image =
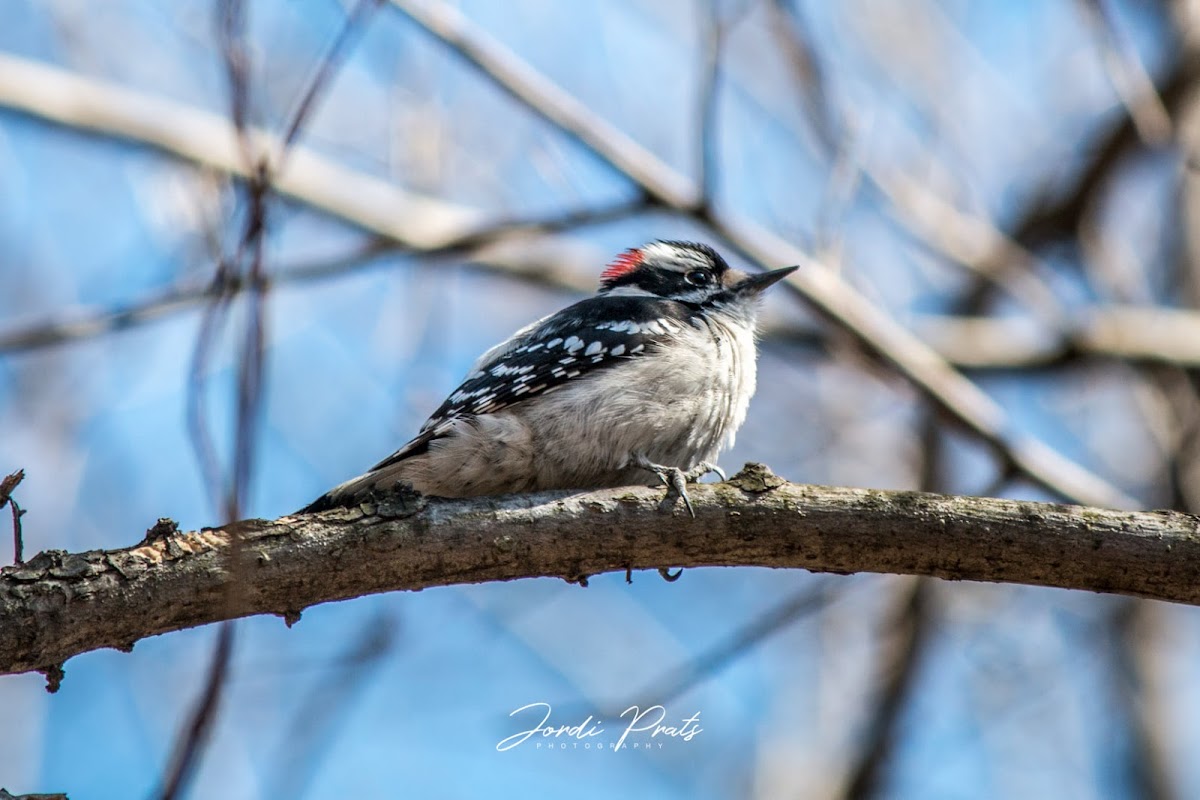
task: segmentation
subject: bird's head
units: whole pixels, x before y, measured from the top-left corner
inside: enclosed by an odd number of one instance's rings
[[[601,275],[600,293],[612,295],[655,296],[695,305],[743,304],[754,300],[764,290],[793,272],[797,267],[790,267],[752,275],[730,267],[712,247],[698,243],[678,241],[656,241],[640,247],[627,250],[618,256]]]

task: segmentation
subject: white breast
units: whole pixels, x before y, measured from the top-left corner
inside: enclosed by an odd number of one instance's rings
[[[646,482],[647,474],[629,464],[638,452],[654,463],[687,469],[702,461],[715,461],[719,451],[732,445],[755,388],[755,345],[752,323],[709,317],[694,324],[682,323],[673,330],[677,341],[648,355],[547,395],[541,403],[513,409],[535,433],[533,466],[539,487],[611,486]]]

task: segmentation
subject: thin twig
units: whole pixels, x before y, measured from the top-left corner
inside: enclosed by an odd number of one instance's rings
[[[933,588],[928,580],[913,578],[904,582],[894,605],[895,614],[884,621],[885,632],[895,640],[884,647],[884,673],[882,677],[882,691],[876,701],[872,720],[866,731],[860,755],[849,771],[849,779],[842,796],[848,800],[868,800],[882,795],[887,772],[899,737],[897,732],[902,710],[908,702],[916,681],[920,658],[926,651],[933,625],[930,609]]]
[[[1136,122],[1127,112],[1100,134],[1088,150],[1089,158],[1064,189],[1059,187],[1057,176],[1047,180],[1047,186],[1008,228],[1009,239],[1030,250],[1075,238],[1088,209],[1129,154],[1142,143]],[[1192,90],[1200,77],[1200,60],[1195,44],[1184,41],[1174,50],[1155,87],[1168,114],[1174,119],[1184,112]],[[955,312],[960,313],[980,313],[997,287],[992,283],[980,281]]]
[[[11,510],[14,546],[14,563],[18,564],[23,563],[23,536],[21,519],[25,513],[24,509],[20,508],[16,500],[10,497],[8,500]]]
[[[231,619],[221,624],[210,664],[209,673],[202,693],[197,701],[195,711],[174,750],[166,779],[158,796],[164,800],[181,796],[198,763],[198,755],[209,737],[225,685],[232,653],[235,625]]]
[[[807,116],[822,148],[829,154],[835,153],[839,146],[840,128],[830,95],[822,65],[810,38],[799,8],[788,0],[771,0],[766,4],[773,20],[770,27],[799,87],[803,105],[808,112]]]
[[[244,166],[251,177],[245,186],[249,205],[237,256],[232,262],[222,256],[217,262],[211,287],[213,298],[205,310],[189,373],[187,417],[192,443],[209,491],[228,523],[240,518],[245,472],[243,465],[252,444],[243,440],[247,433],[245,396],[259,388],[257,376],[251,376],[244,351],[240,363],[235,436],[233,481],[226,490],[204,408],[208,361],[233,301],[233,277],[241,275],[244,251],[248,248],[261,255],[261,240],[266,227],[266,198],[270,177],[264,159],[256,160],[251,140],[247,133],[250,96],[249,64],[244,37],[245,6],[241,0],[221,0],[218,6],[218,32],[230,96],[231,113]],[[189,722],[176,741],[160,800],[173,800],[183,793],[205,750],[217,716],[232,657],[235,623],[230,619],[222,625],[202,691],[189,716]],[[238,602],[241,537],[231,537],[230,558],[232,578],[225,589],[225,603],[232,607]],[[261,352],[261,330],[258,311],[261,296],[256,292],[251,298],[246,340],[258,333]]]
[[[482,35],[460,11],[444,3],[421,0],[389,0],[392,4],[437,38],[448,45],[453,53],[491,79],[501,89],[635,182],[657,202],[674,209],[696,209],[701,201],[700,189],[694,181],[672,169],[623,131],[597,115],[586,105],[513,54],[496,40]]]
[[[740,252],[758,263],[801,263],[803,268],[790,276],[784,285],[801,295],[883,361],[891,365],[937,405],[992,448],[1009,464],[1032,482],[1069,501],[1116,508],[1137,508],[1142,503],[1035,438],[1017,431],[1002,406],[950,366],[927,345],[874,306],[838,276],[809,260],[806,255],[770,232],[746,220],[737,227],[725,219],[711,221],[712,228]]]
[[[716,0],[709,0],[707,14],[703,14],[702,31],[700,50],[702,54],[701,78],[698,90],[699,110],[696,129],[699,133],[699,156],[697,172],[702,204],[708,205],[714,203],[717,187],[716,183],[719,173],[719,142],[718,138],[719,116],[718,96],[719,86],[719,71],[724,30],[724,24],[720,18]]]
[[[843,798],[865,800],[881,794],[898,744],[901,740],[901,722],[904,710],[910,703],[917,681],[920,663],[928,649],[934,626],[935,587],[925,578],[910,578],[898,581],[887,613],[880,621],[880,632],[886,639],[877,646],[878,660],[875,679],[879,686],[878,697],[874,702],[859,749],[848,765],[843,787]],[[946,478],[942,431],[931,409],[925,404],[922,408],[919,422],[920,442],[920,458],[914,469],[917,485],[926,492],[945,489]]]
[[[347,52],[354,37],[361,34],[373,14],[382,4],[384,0],[360,0],[345,21],[339,34],[331,45],[328,54],[321,60],[315,76],[311,80],[282,138],[283,149],[285,153],[295,141],[315,104],[317,98],[331,80],[333,75]]]
[[[1152,148],[1162,147],[1172,139],[1174,125],[1167,110],[1144,66],[1125,37],[1104,0],[1078,0],[1078,5],[1086,22],[1096,31],[1106,72],[1143,145]]]
[[[248,180],[243,185],[247,205],[240,240],[231,259],[219,259],[211,288],[213,298],[205,314],[192,363],[189,399],[189,424],[196,453],[210,482],[210,492],[221,498],[226,522],[242,518],[250,484],[261,417],[265,368],[264,321],[266,289],[264,253],[273,176],[267,156],[256,156],[249,122],[250,94],[250,69],[244,33],[246,7],[242,0],[222,0],[218,10],[219,34],[229,87],[232,118]],[[232,475],[224,491],[203,407],[209,355],[241,285],[249,292],[239,356]],[[232,655],[233,623],[228,621],[222,628],[206,684],[183,737],[176,745],[174,761],[165,784],[162,800],[170,800],[178,795],[200,758],[216,715]],[[350,18],[314,76],[282,140],[281,164],[292,141],[298,136],[322,88],[327,85],[353,31],[365,21],[369,0],[363,0]],[[240,537],[234,536],[229,550],[230,576],[226,592],[227,605],[236,607],[244,590]]]
[[[273,274],[261,276],[259,282],[266,291],[282,286],[331,279],[365,268],[383,256],[408,254],[431,258],[459,258],[481,268],[550,288],[573,291],[588,291],[595,284],[574,277],[563,262],[552,270],[532,256],[523,259],[512,255],[509,245],[523,241],[549,243],[554,234],[626,218],[648,208],[645,198],[637,197],[601,207],[569,210],[539,218],[502,220],[462,231],[459,235],[428,248],[377,237],[341,256],[282,267]],[[49,347],[120,331],[185,312],[227,293],[234,298],[249,290],[251,284],[235,274],[226,276],[224,283],[208,282],[169,290],[117,309],[108,309],[71,319],[42,322],[0,333],[0,352],[19,352]],[[559,242],[557,262],[569,261],[565,242]]]
[[[11,494],[25,477],[24,469],[19,469],[0,480],[0,510],[7,504],[11,507],[13,531],[14,553],[14,564],[23,564],[23,540],[21,518],[25,512],[19,506]]]
[[[1065,330],[1044,330],[1033,320],[1019,318],[928,316],[918,317],[913,326],[920,337],[949,361],[971,368],[1006,369],[1052,366],[1082,356],[1111,359],[1133,363],[1170,364],[1186,368],[1200,367],[1200,312],[1163,307],[1113,305],[1079,309],[1073,314],[1074,322],[1057,326]]]
[[[1141,800],[1176,800],[1187,796],[1175,786],[1170,770],[1169,737],[1148,698],[1151,682],[1145,673],[1150,654],[1156,649],[1145,639],[1150,619],[1154,612],[1153,604],[1135,599],[1124,599],[1114,604],[1105,621],[1107,651],[1111,659],[1113,702],[1132,741],[1127,748],[1128,775],[1133,795]]]
[[[66,70],[0,52],[0,106],[81,132],[129,140],[222,173],[251,180],[258,168],[257,162],[245,164],[235,129],[228,118],[184,104],[71,73]],[[482,212],[406,190],[389,181],[343,167],[302,146],[293,145],[282,169],[272,176],[273,191],[375,233],[414,247],[433,247],[487,222]],[[256,153],[280,153],[282,140],[260,128],[251,128],[250,136],[257,144]]]

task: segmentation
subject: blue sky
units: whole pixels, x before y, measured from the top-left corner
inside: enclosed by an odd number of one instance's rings
[[[311,608],[291,630],[275,617],[241,621],[228,696],[191,796],[518,796],[825,797],[863,732],[890,599],[906,584],[895,578],[709,568],[667,585],[653,574],[596,577],[586,589],[550,579],[397,593]],[[907,324],[953,307],[969,276],[912,238],[863,171],[896,167],[1000,226],[1022,210],[1046,179],[1068,182],[1093,136],[1122,111],[1075,3],[860,2],[800,5],[847,132],[843,145],[857,178],[819,149],[761,3],[717,4],[732,19],[718,98],[718,206],[755,219],[801,247],[836,257],[843,275],[869,299]],[[456,263],[390,253],[326,279],[285,283],[269,294],[266,402],[247,514],[272,518],[296,509],[402,444],[486,347],[577,295]],[[1116,600],[1091,594],[996,586],[935,584],[936,622],[905,711],[886,787],[889,798],[1132,797],[1127,736],[1118,724],[1108,617]],[[27,551],[126,546],[163,515],[189,529],[217,522],[185,426],[189,365],[201,314],[193,307],[122,331],[0,356],[0,472],[22,467]],[[208,239],[234,241],[238,197],[222,179],[140,145],[54,126],[0,106],[0,332],[120,307],[205,279],[214,265]],[[631,198],[630,182],[479,77],[385,3],[342,68],[301,141],[342,166],[500,218],[542,216]],[[145,796],[158,782],[173,739],[204,678],[215,627],[145,639],[130,654],[97,651],[70,660],[61,692],[45,695],[39,675],[0,679],[0,707],[23,722],[0,730],[0,785],[14,792],[57,791],[95,798]],[[698,158],[696,87],[701,5],[631,2],[459,4],[467,17],[676,169],[690,173]],[[725,468],[758,459],[796,481],[891,488],[916,486],[921,408],[913,390],[836,339],[816,349],[764,343],[758,398]],[[0,50],[212,112],[227,109],[209,3],[108,2],[99,8],[7,0],[0,4]],[[1019,426],[1153,506],[1164,501],[1158,452],[1128,374],[1085,367],[1053,373],[1000,372],[975,376]],[[625,707],[792,595],[824,585],[832,599],[664,705],[671,720],[699,714],[703,733],[644,752],[494,746],[516,730],[510,711],[533,702],[551,703],[562,725]],[[339,2],[256,2],[250,17],[256,122],[282,126],[343,16]],[[1173,202],[1177,177],[1167,155],[1121,174],[1124,191],[1110,199],[1113,237],[1134,251],[1148,287],[1164,287],[1171,260],[1146,243],[1153,210]],[[350,252],[367,241],[353,225],[289,201],[273,205],[266,265],[275,274]],[[653,238],[707,238],[706,230],[675,214],[652,212],[571,232],[573,276],[586,285],[614,252]],[[1159,611],[1179,651],[1162,661],[1172,698],[1171,739],[1182,753],[1196,740],[1197,673],[1188,663],[1196,614],[1175,608]],[[980,493],[994,483],[996,465],[981,445],[953,429],[939,438],[944,490]],[[1127,48],[1153,73],[1163,65],[1164,20],[1137,3],[1112,3]],[[207,413],[227,458],[234,363],[231,337],[218,346],[208,377]],[[1068,311],[1098,300],[1069,253],[1048,252],[1036,268]],[[766,317],[820,326],[805,308],[774,297]],[[1183,758],[1173,767],[1180,786],[1194,790],[1200,774]],[[384,637],[374,658],[348,658],[371,635]],[[1000,492],[1042,499],[1045,493],[1016,482]],[[997,313],[1026,313],[1002,296]]]

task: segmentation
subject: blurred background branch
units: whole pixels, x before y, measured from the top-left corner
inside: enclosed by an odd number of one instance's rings
[[[27,550],[110,550],[163,513],[196,530],[230,514],[276,517],[372,463],[406,439],[481,351],[527,322],[591,291],[605,259],[655,237],[709,240],[741,268],[801,263],[792,300],[772,297],[764,311],[758,397],[728,463],[757,460],[807,482],[1195,511],[1200,496],[1197,205],[1197,6],[1187,1],[1063,0],[1036,4],[950,4],[928,0],[833,4],[796,0],[687,0],[557,4],[351,0],[163,5],[118,0],[84,14],[69,3],[10,3],[0,17],[0,457],[28,472],[19,489]],[[219,649],[205,628],[146,640],[133,653],[80,655],[52,701],[32,678],[0,681],[0,702],[30,733],[0,735],[0,775],[90,796],[149,795],[195,700],[178,686],[221,689],[192,793],[371,795],[402,782],[413,794],[474,796],[497,786],[597,797],[633,790],[665,797],[1187,797],[1200,793],[1196,614],[1191,609],[1053,590],[746,569],[689,569],[679,584],[597,575],[586,592],[557,580],[467,586],[314,607],[294,631],[262,617],[240,621],[237,648]],[[514,729],[509,710],[545,699],[565,725],[593,716],[613,728],[624,703],[660,702],[681,719],[699,710],[703,734],[633,758],[493,747]],[[208,433],[204,468],[189,459],[188,410]],[[240,9],[236,38],[213,30],[213,8]],[[958,552],[944,537],[930,551],[951,560]]]

